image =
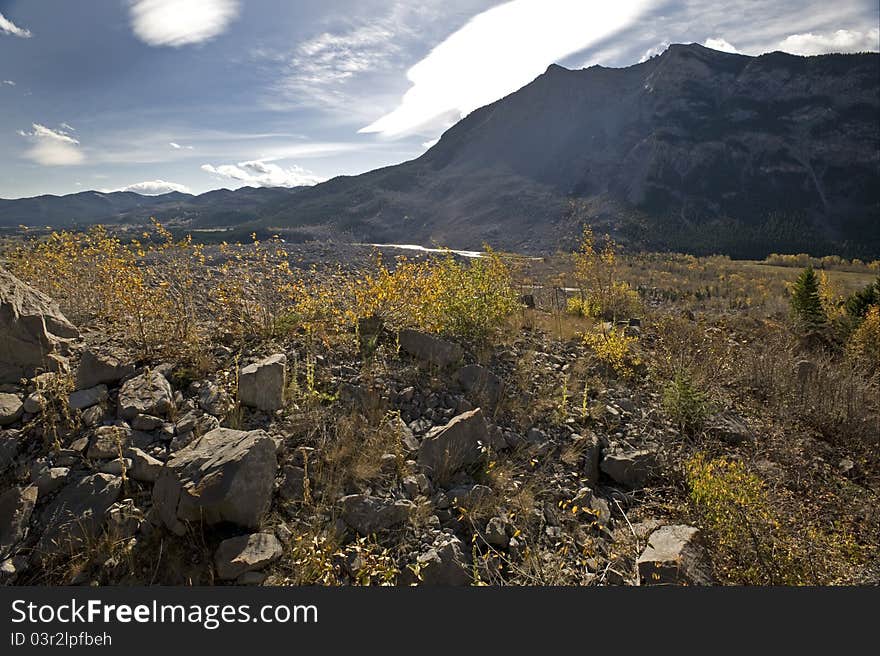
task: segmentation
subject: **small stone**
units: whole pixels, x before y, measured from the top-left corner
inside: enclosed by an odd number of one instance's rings
[[[107,386],[102,384],[92,388],[76,391],[70,394],[68,398],[68,405],[75,410],[83,410],[104,403],[109,397]]]
[[[230,580],[235,579],[244,574],[265,567],[279,558],[283,552],[282,545],[272,533],[256,533],[228,539],[221,542],[213,557],[218,576],[221,580]]]
[[[131,426],[134,430],[141,431],[153,431],[159,428],[164,424],[164,419],[150,415],[142,414],[138,413],[131,422]]]
[[[22,401],[17,395],[8,393],[0,393],[0,426],[5,426],[15,423],[22,416],[24,409]]]
[[[127,447],[131,435],[131,431],[125,428],[117,426],[107,426],[97,428],[93,435],[86,452],[86,457],[90,459],[106,459],[118,457],[120,453],[124,452]]]
[[[284,393],[286,385],[286,356],[282,354],[277,354],[258,362],[250,365],[242,369],[239,376],[238,398],[241,403],[247,406],[270,412],[282,408],[284,404]]]

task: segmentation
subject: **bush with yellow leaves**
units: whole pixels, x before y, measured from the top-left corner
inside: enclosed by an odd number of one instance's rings
[[[606,234],[604,246],[598,250],[591,225],[585,225],[578,251],[574,253],[574,278],[581,291],[580,297],[569,301],[568,312],[582,316],[600,317],[610,320],[637,316],[642,308],[639,294],[626,282],[618,279],[618,264],[617,247],[613,240]]]
[[[863,365],[873,372],[880,370],[880,306],[874,305],[869,308],[865,317],[850,337],[847,346],[847,353],[851,359]]]
[[[606,327],[584,334],[583,340],[593,351],[596,357],[605,368],[607,373],[613,372],[622,377],[633,376],[635,368],[641,364],[641,360],[633,348],[638,342],[638,337],[627,335],[625,329],[616,327]]]

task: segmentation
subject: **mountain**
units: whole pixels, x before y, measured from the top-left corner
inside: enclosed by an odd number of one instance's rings
[[[336,178],[317,186],[292,190],[225,190],[188,198],[136,200],[127,195],[105,194],[101,199],[73,197],[0,201],[0,224],[15,225],[35,211],[46,217],[88,219],[88,203],[94,203],[95,213],[127,220],[150,214],[181,218],[198,226],[235,225],[318,235],[336,233],[358,241],[435,243],[470,249],[486,241],[499,248],[538,252],[571,245],[584,221],[634,247],[749,256],[798,251],[880,257],[880,56],[876,53],[800,57],[777,52],[755,57],[719,52],[695,44],[670,46],[662,55],[629,67],[570,70],[554,65],[526,87],[465,117],[418,159],[356,176]],[[577,211],[568,209],[571,199],[578,200]]]

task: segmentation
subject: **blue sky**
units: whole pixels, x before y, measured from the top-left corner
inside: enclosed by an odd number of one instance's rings
[[[382,0],[0,0],[0,197],[11,198],[82,191],[132,189],[150,194],[177,189],[199,193],[219,187],[308,185],[341,174],[354,174],[419,156],[447,128],[464,115],[523,86],[555,62],[574,69],[590,65],[626,66],[663,51],[669,43],[692,42],[753,55],[780,49],[800,55],[880,49],[880,11],[876,0],[727,1],[703,0],[510,0]]]

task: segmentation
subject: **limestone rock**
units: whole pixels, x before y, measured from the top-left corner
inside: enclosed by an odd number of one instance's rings
[[[203,521],[208,524],[227,522],[250,528],[256,528],[269,508],[278,466],[275,441],[261,430],[247,432],[218,427],[188,446],[175,453],[162,470],[153,488],[153,501],[163,522],[173,531],[181,521]]]
[[[462,468],[478,463],[484,458],[483,446],[488,444],[489,435],[488,427],[480,408],[456,416],[444,426],[430,430],[420,444],[418,455],[418,463],[427,470],[429,474],[437,480],[443,480]]]
[[[219,579],[227,580],[236,579],[246,573],[261,569],[278,559],[283,553],[282,545],[272,533],[256,533],[227,539],[221,542],[213,557]]]
[[[491,407],[495,406],[502,399],[504,388],[503,381],[488,369],[480,365],[472,364],[458,370],[456,377],[462,388],[481,402],[485,402]]]
[[[0,495],[0,560],[7,557],[18,543],[26,537],[28,529],[28,525],[32,512],[37,500],[38,490],[34,485],[26,488],[13,487]]]
[[[241,370],[239,378],[238,397],[240,402],[247,406],[270,412],[282,408],[284,401],[284,392],[286,385],[286,356],[282,354],[276,354],[259,362],[249,365]]]
[[[5,426],[16,422],[22,415],[24,410],[22,401],[17,395],[9,393],[0,393],[0,426]]]
[[[78,390],[82,390],[92,388],[102,384],[108,385],[113,384],[134,373],[134,364],[126,363],[111,354],[97,352],[88,348],[82,355],[76,373],[76,386]]]
[[[462,347],[456,344],[436,337],[429,334],[409,329],[400,331],[399,342],[401,350],[419,359],[442,368],[452,365],[461,360],[464,354]]]
[[[166,416],[173,406],[173,395],[171,387],[164,375],[157,371],[148,371],[125,382],[119,391],[118,406],[118,413],[121,418],[128,420],[132,420],[139,414]]]
[[[365,536],[400,525],[406,522],[414,508],[414,504],[407,500],[392,500],[360,494],[346,496],[341,499],[343,521],[360,535]]]
[[[655,453],[650,450],[635,450],[633,451],[621,452],[606,454],[600,465],[602,471],[616,482],[632,489],[642,488],[658,468]]]
[[[102,384],[91,388],[76,391],[70,394],[68,398],[68,403],[71,408],[75,410],[84,410],[105,402],[108,398],[108,390],[106,385]]]
[[[56,370],[59,366],[59,349],[69,340],[79,337],[77,329],[66,319],[55,302],[45,295],[26,284],[7,271],[0,269],[0,382],[16,382],[23,377],[32,377],[37,370]]]
[[[714,583],[712,569],[702,543],[699,528],[683,525],[672,525],[659,528],[650,535],[647,546],[637,561],[637,567],[642,585],[670,584],[677,585],[710,585]]]

